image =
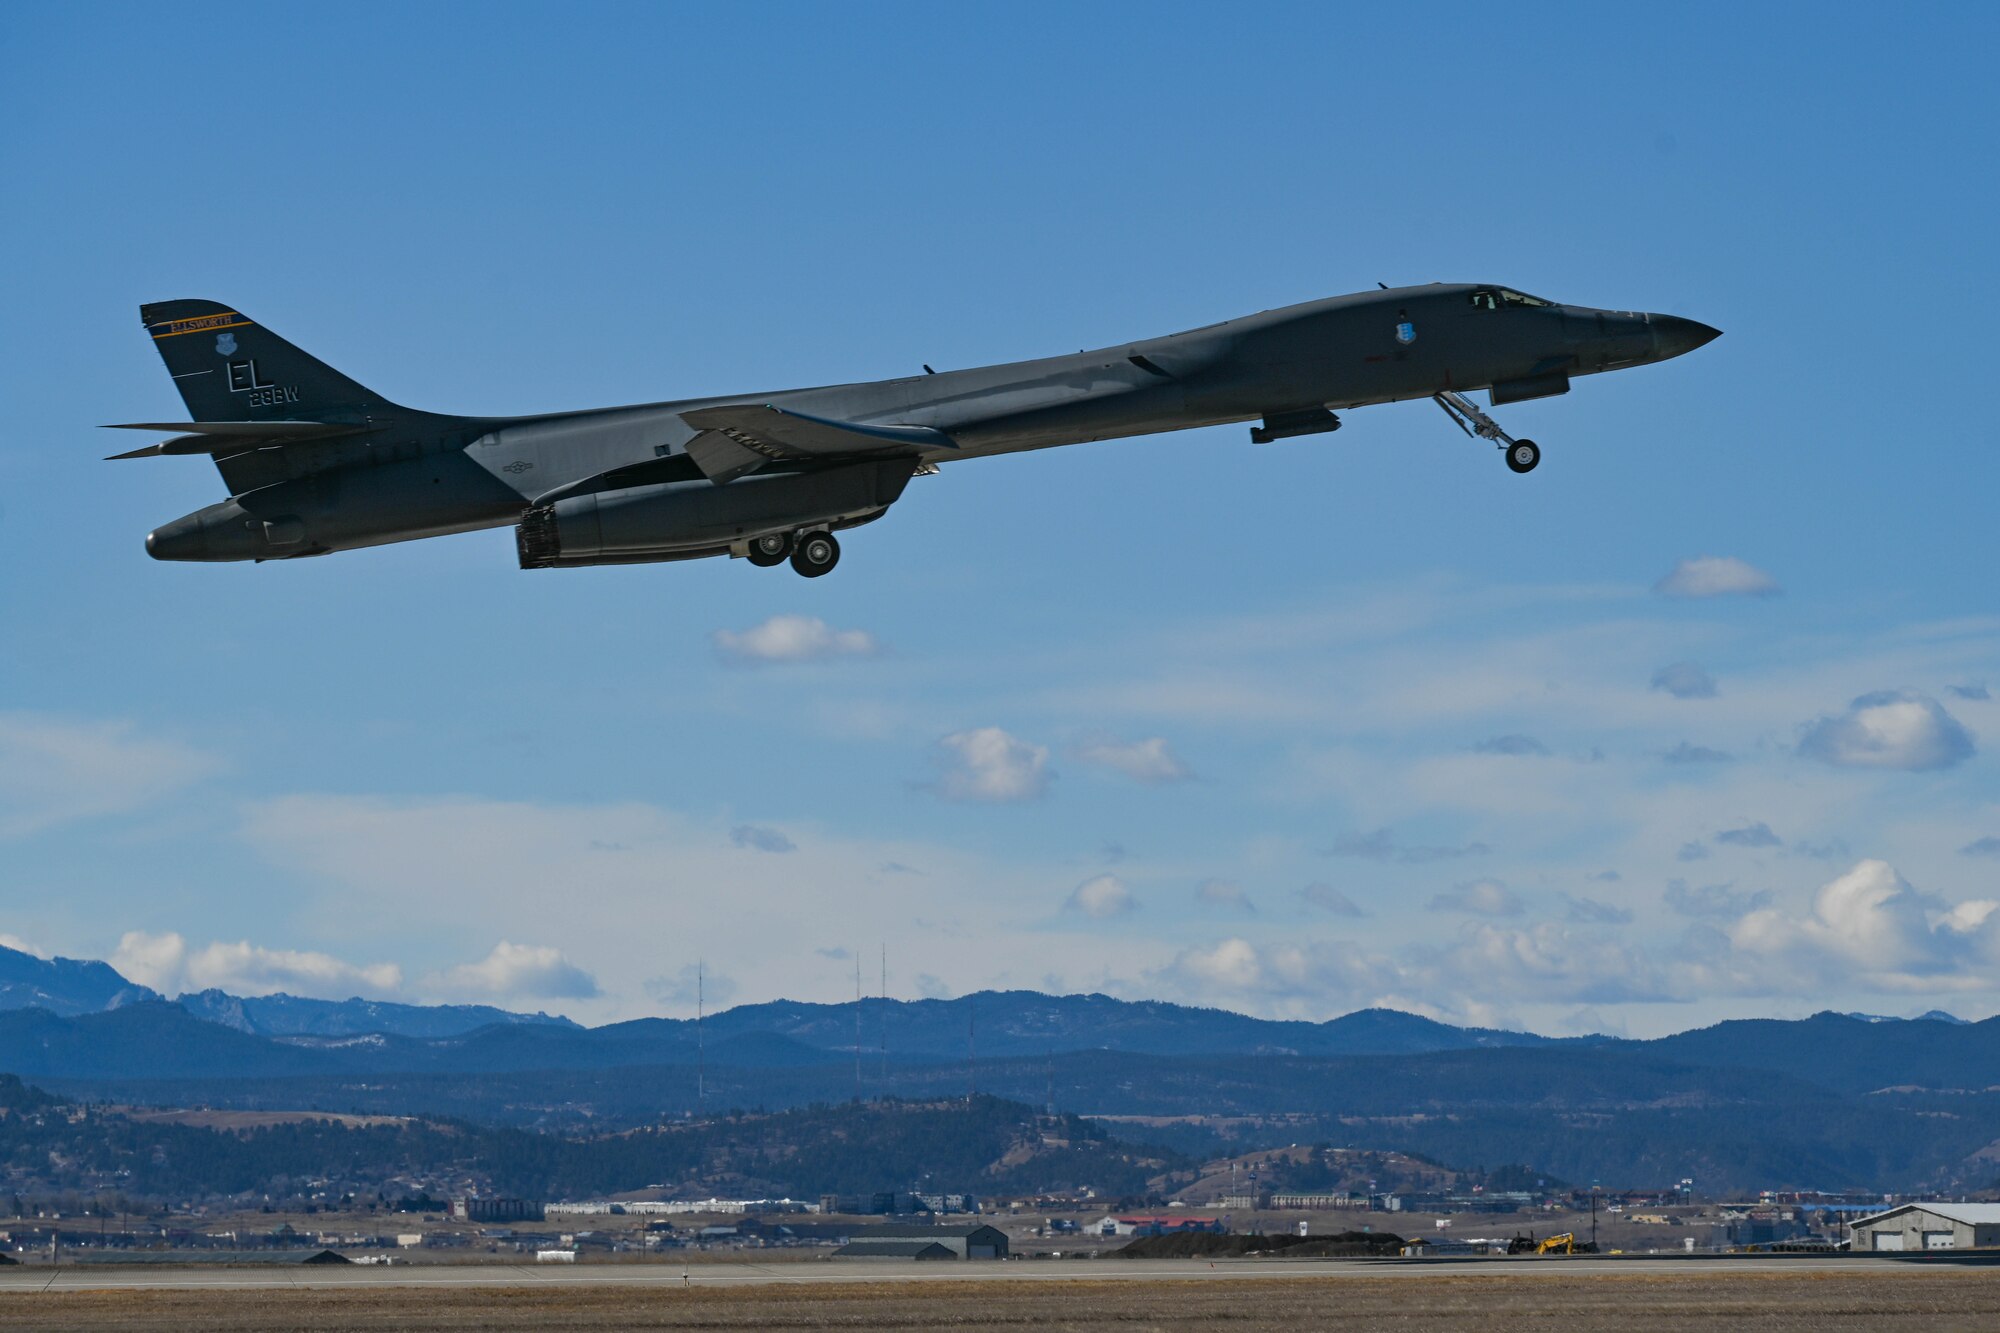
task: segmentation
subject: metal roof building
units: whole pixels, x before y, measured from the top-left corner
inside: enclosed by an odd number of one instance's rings
[[[836,1252],[836,1256],[918,1258],[931,1256],[904,1252],[887,1255],[883,1247],[916,1245],[941,1247],[955,1259],[1005,1259],[1008,1255],[1008,1238],[1004,1232],[990,1225],[935,1226],[892,1224],[851,1228],[849,1243]]]
[[[836,1250],[833,1257],[919,1260],[955,1260],[963,1257],[937,1241],[909,1240],[850,1243]]]
[[[73,1254],[68,1256],[72,1262],[119,1265],[142,1264],[171,1265],[280,1266],[348,1264],[353,1260],[332,1249],[301,1248],[285,1250],[233,1251],[227,1250],[120,1250]]]
[[[1854,1221],[1851,1225],[1851,1249],[1856,1252],[1886,1252],[2000,1247],[2000,1204],[1912,1202]]]

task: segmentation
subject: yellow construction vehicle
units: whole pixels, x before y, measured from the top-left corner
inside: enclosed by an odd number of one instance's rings
[[[1563,1232],[1537,1242],[1532,1233],[1516,1236],[1508,1246],[1508,1253],[1513,1255],[1528,1254],[1537,1255],[1562,1254],[1566,1255],[1596,1253],[1596,1245],[1587,1241],[1579,1242],[1573,1232]]]

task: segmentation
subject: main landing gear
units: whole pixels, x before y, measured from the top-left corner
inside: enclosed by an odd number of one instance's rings
[[[1434,400],[1467,435],[1490,440],[1503,450],[1507,466],[1518,475],[1533,471],[1540,459],[1540,450],[1534,441],[1526,439],[1517,440],[1506,434],[1492,418],[1463,395],[1453,391],[1444,391],[1434,395]]]
[[[792,554],[794,539],[790,533],[771,533],[752,539],[748,544],[747,558],[755,567],[770,568],[782,563]]]
[[[819,577],[832,571],[841,556],[839,544],[829,531],[804,533],[798,538],[790,557],[793,569],[802,576],[810,578]]]
[[[753,565],[764,568],[774,567],[789,560],[796,572],[805,577],[819,577],[830,572],[838,562],[840,555],[839,544],[829,532],[816,531],[803,533],[770,533],[751,539],[745,555]]]

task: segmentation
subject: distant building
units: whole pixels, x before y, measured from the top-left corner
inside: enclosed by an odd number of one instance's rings
[[[1004,1259],[1008,1257],[1009,1243],[1005,1233],[989,1225],[942,1226],[882,1224],[851,1228],[847,1245],[834,1252],[837,1257],[935,1258],[940,1256],[908,1251],[911,1244],[941,1246],[952,1259]]]
[[[1269,1205],[1272,1209],[1306,1211],[1317,1210],[1345,1209],[1366,1205],[1366,1198],[1345,1191],[1328,1193],[1279,1193],[1270,1196]]]
[[[452,1200],[449,1206],[449,1215],[453,1218],[477,1222],[541,1221],[545,1219],[545,1206],[539,1202],[515,1198],[492,1198],[470,1197]]]
[[[1914,1202],[1853,1221],[1851,1249],[1858,1252],[1878,1252],[1986,1248],[2000,1246],[2000,1204],[1984,1203],[1979,1204]]]
[[[819,1212],[852,1215],[908,1215],[930,1213],[978,1211],[976,1201],[966,1195],[923,1195],[902,1191],[882,1191],[869,1194],[827,1194],[820,1197]]]
[[[935,1241],[910,1240],[906,1241],[852,1242],[836,1250],[833,1257],[840,1258],[916,1260],[956,1260],[961,1257],[945,1244]]]

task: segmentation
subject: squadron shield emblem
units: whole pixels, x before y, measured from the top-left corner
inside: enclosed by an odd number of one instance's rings
[[[1406,321],[1397,324],[1395,334],[1396,340],[1399,344],[1408,345],[1414,342],[1416,338],[1416,331],[1413,323]]]
[[[239,349],[235,335],[229,331],[218,335],[216,339],[216,351],[219,356],[231,356]]]

